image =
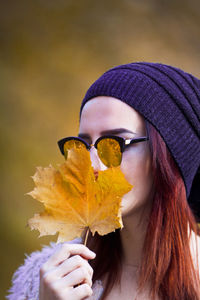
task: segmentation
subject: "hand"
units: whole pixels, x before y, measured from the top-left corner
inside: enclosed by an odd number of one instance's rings
[[[78,244],[63,244],[60,250],[50,257],[50,259],[40,268],[40,285],[39,300],[81,300],[92,295],[92,280],[93,270],[87,261],[90,259],[94,259],[96,255],[85,246]]]

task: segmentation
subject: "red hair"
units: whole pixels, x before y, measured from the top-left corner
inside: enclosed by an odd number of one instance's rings
[[[157,295],[163,300],[200,300],[200,283],[198,269],[194,264],[190,249],[190,235],[192,231],[197,235],[199,232],[195,218],[187,202],[184,183],[177,166],[167,148],[165,143],[159,134],[152,125],[146,122],[150,140],[150,147],[152,158],[152,169],[154,180],[154,195],[152,209],[150,213],[143,249],[141,264],[139,274],[138,287],[140,292],[150,282],[150,299],[154,299]],[[108,295],[115,283],[120,281],[121,274],[122,252],[119,230],[104,236],[100,236],[96,233],[94,237],[90,236],[88,240],[88,247],[97,253],[96,259],[91,264],[94,270],[93,281],[101,279],[106,275],[106,284],[104,291],[103,298]]]

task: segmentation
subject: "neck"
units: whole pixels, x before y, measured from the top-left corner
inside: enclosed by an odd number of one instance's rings
[[[143,212],[145,211],[141,212],[136,212],[128,216],[125,216],[123,219],[124,226],[120,233],[121,240],[123,253],[123,265],[126,266],[131,266],[136,267],[140,265],[140,264],[145,237],[148,224],[149,211]]]

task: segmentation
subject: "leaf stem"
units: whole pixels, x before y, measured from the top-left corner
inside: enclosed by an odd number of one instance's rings
[[[86,246],[88,238],[89,232],[89,227],[87,227],[84,241],[84,245]]]

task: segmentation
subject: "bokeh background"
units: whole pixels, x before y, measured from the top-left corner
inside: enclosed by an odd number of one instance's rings
[[[34,188],[31,177],[35,172],[36,166],[46,166],[51,163],[55,166],[63,161],[55,142],[60,138],[69,135],[76,135],[78,128],[78,115],[80,103],[87,88],[105,70],[116,65],[133,61],[151,61],[168,63],[182,68],[200,77],[200,0],[194,0],[79,0],[9,0],[0,2],[0,125],[1,139],[0,154],[1,170],[0,188],[1,198],[0,221],[0,237],[1,241],[0,252],[0,299],[4,299],[14,271],[24,261],[24,254],[40,248],[56,238],[38,238],[38,233],[30,231],[26,224],[28,219],[42,208],[37,202],[25,194]]]

